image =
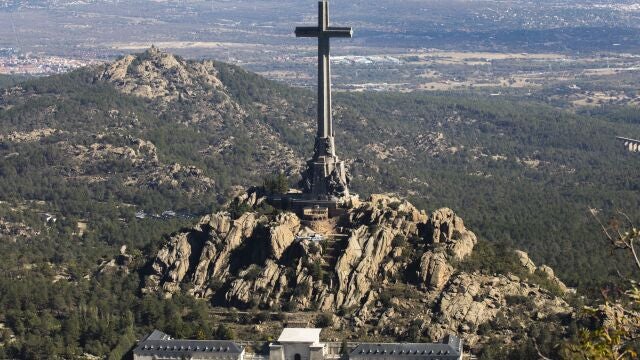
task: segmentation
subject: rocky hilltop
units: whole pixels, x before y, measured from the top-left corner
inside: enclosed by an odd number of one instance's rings
[[[557,319],[570,317],[572,310],[564,300],[542,287],[512,274],[485,274],[480,271],[464,272],[456,267],[472,255],[478,238],[451,209],[443,208],[429,214],[404,200],[388,195],[373,195],[365,202],[353,197],[345,201],[346,214],[340,218],[322,222],[306,222],[293,213],[276,211],[269,206],[256,190],[235,197],[227,210],[203,217],[193,228],[177,232],[164,244],[150,264],[144,283],[144,291],[150,293],[160,292],[167,296],[184,291],[196,297],[209,298],[214,304],[229,307],[294,311],[298,310],[327,312],[340,315],[336,318],[336,329],[357,329],[382,336],[405,337],[411,330],[436,339],[448,332],[462,333],[468,343],[473,346],[488,341],[487,326],[506,338],[516,329],[523,329],[535,322],[549,321],[552,327]],[[519,252],[519,264],[526,273],[540,272],[525,253]],[[549,282],[562,284],[551,272],[546,272]],[[324,234],[323,240],[315,241],[309,236],[316,233]]]
[[[223,83],[219,78],[218,70],[212,61],[190,62],[168,53],[163,52],[153,46],[142,54],[125,56],[118,60],[105,66],[98,75],[98,79],[111,83],[122,92],[144,98],[158,100],[162,107],[168,108],[172,101],[189,102],[194,111],[190,113],[190,122],[214,121],[220,123],[226,116],[237,120],[241,119],[247,115],[240,105],[232,99]]]

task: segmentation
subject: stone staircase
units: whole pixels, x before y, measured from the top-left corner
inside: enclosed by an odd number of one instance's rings
[[[346,246],[346,242],[347,238],[345,238],[334,236],[328,236],[323,243],[323,261],[322,268],[325,273],[333,273],[337,262],[342,252]]]

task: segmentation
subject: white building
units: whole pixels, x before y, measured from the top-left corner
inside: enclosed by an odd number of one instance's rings
[[[321,329],[315,328],[284,328],[277,342],[269,345],[269,360],[323,360],[325,353],[325,345],[320,342],[320,335]]]

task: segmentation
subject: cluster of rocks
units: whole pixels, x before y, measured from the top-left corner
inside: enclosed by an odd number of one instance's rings
[[[35,129],[31,131],[14,131],[7,134],[0,134],[0,141],[6,141],[16,143],[30,142],[34,142],[39,141],[45,138],[63,133],[63,131],[57,129],[49,128],[41,128],[39,129]]]
[[[7,240],[12,242],[16,242],[20,239],[28,239],[39,235],[41,232],[32,228],[29,226],[21,222],[11,222],[4,219],[0,219],[0,240]]]
[[[73,164],[68,175],[74,178],[80,178],[84,180],[88,177],[93,178],[95,182],[104,180],[94,168],[100,168],[100,164],[106,164],[104,168],[111,168],[111,164],[121,164],[129,168],[123,181],[123,185],[128,186],[155,188],[161,187],[185,191],[192,195],[202,194],[213,189],[216,181],[205,175],[203,170],[195,166],[185,166],[178,163],[164,164],[159,160],[156,147],[152,142],[130,136],[119,136],[112,133],[110,138],[104,135],[95,135],[95,142],[88,145],[72,144],[62,141],[57,144],[70,156]]]
[[[488,275],[479,273],[465,273],[455,269],[455,264],[470,256],[477,241],[476,235],[465,227],[462,219],[449,209],[440,209],[429,215],[405,200],[385,195],[374,195],[366,201],[351,200],[349,209],[339,224],[347,239],[340,241],[340,252],[334,260],[327,256],[329,244],[319,244],[302,237],[308,230],[295,214],[288,212],[266,215],[255,210],[266,200],[254,191],[237,196],[230,207],[250,209],[239,215],[224,211],[206,216],[193,228],[174,234],[151,262],[143,291],[152,293],[159,292],[169,296],[184,289],[196,297],[208,298],[218,305],[245,308],[256,306],[267,309],[309,309],[346,314],[335,321],[336,327],[362,329],[373,327],[375,333],[401,337],[411,326],[410,320],[421,320],[420,332],[437,339],[447,332],[462,333],[472,346],[485,338],[477,332],[481,325],[491,323],[507,312],[517,320],[503,330],[507,335],[515,327],[525,326],[533,321],[570,314],[571,310],[567,303],[539,286],[524,281],[511,274]],[[402,290],[389,298],[390,288]]]

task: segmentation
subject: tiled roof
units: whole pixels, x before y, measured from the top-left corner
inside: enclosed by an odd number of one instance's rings
[[[171,340],[171,338],[169,335],[158,330],[155,330],[147,336],[144,340]]]
[[[437,359],[446,360],[450,360],[459,359],[461,355],[461,344],[460,339],[454,336],[447,336],[442,343],[360,343],[354,350],[350,352],[350,358],[389,357],[404,357],[412,359],[418,359],[433,360]]]
[[[228,356],[235,357],[242,353],[242,349],[237,344],[232,341],[222,340],[179,340],[173,339],[167,335],[157,330],[155,330],[137,345],[133,352],[139,355],[149,355],[156,354],[181,356],[199,353],[219,354],[221,356]]]

